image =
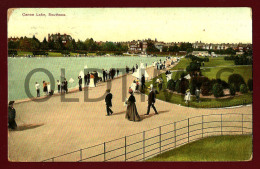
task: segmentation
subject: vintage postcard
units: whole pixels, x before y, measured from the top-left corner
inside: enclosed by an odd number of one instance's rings
[[[253,59],[252,36],[252,9],[247,7],[225,8],[170,8],[9,8],[8,13],[8,104],[8,161],[13,162],[69,162],[146,161],[249,161],[253,159],[252,142],[253,133],[252,120],[253,85],[252,68]]]

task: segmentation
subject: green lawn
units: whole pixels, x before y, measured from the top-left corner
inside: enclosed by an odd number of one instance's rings
[[[158,155],[146,161],[243,161],[250,160],[252,155],[252,135],[237,135],[235,136],[214,136],[210,137],[190,143],[177,148]]]
[[[226,60],[228,61],[224,60],[224,57],[215,57],[213,58],[209,57],[209,62],[204,62],[204,67],[208,67],[221,66],[230,66],[234,65],[234,61]]]
[[[183,58],[182,58],[178,64],[171,69],[172,70],[184,70],[182,69],[186,70],[186,68],[189,64],[191,61],[191,59]]]
[[[32,55],[32,52],[21,51],[17,51],[18,56],[31,55]]]
[[[219,72],[224,72],[222,73],[221,73],[220,78],[221,79],[227,82],[228,82],[228,77],[232,74],[234,73],[239,74],[243,77],[246,83],[247,83],[248,79],[252,78],[252,66],[238,66],[234,67],[219,67],[213,68],[202,70],[202,74],[210,79],[216,79],[217,73]]]

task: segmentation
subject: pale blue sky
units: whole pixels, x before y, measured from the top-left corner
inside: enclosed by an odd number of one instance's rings
[[[140,39],[155,38],[159,41],[172,42],[193,42],[198,41],[218,43],[236,43],[240,42],[247,43],[252,43],[252,14],[250,8],[21,8],[15,10],[10,17],[8,25],[8,37],[13,36],[24,36],[31,37],[34,35],[41,40],[50,33],[64,33],[69,34],[75,39],[85,40],[87,38],[92,38],[97,41],[128,41]],[[42,13],[47,16],[23,16],[23,14],[32,14],[36,15]],[[48,13],[58,14],[64,14],[67,16],[48,16]]]

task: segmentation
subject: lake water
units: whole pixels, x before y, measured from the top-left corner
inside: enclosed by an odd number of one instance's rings
[[[16,58],[12,58],[8,57],[8,100],[18,100],[28,98],[28,97],[25,91],[25,80],[28,74],[33,70],[37,68],[42,68],[47,70],[51,73],[55,80],[55,90],[57,90],[56,80],[60,80],[61,74],[61,69],[64,68],[67,81],[71,78],[75,79],[73,83],[69,83],[68,88],[75,88],[78,84],[78,76],[80,71],[84,72],[84,68],[94,68],[101,69],[103,68],[108,70],[111,68],[125,68],[127,65],[130,69],[138,63],[139,67],[141,62],[148,65],[152,65],[152,62],[161,60],[159,59],[165,60],[165,57],[102,57],[50,57],[44,58],[46,57],[28,58],[22,57]],[[45,73],[41,72],[35,72],[31,77],[29,84],[29,89],[33,97],[36,97],[35,81],[40,84],[40,93],[43,97],[42,84],[43,80],[49,82],[51,82],[49,78]]]

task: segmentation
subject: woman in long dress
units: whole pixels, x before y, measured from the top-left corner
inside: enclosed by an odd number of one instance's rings
[[[129,90],[130,96],[127,101],[127,109],[125,118],[126,118],[131,121],[140,121],[141,119],[137,111],[136,105],[135,103],[136,101],[134,96],[133,95],[133,90],[130,88]]]

